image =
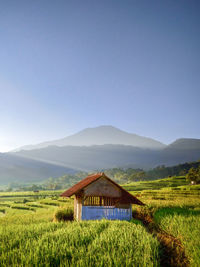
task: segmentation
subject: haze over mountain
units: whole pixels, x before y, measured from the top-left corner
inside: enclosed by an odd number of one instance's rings
[[[56,177],[64,175],[64,174],[81,170],[86,171],[92,171],[116,167],[123,167],[142,168],[146,169],[153,168],[159,165],[163,165],[170,166],[182,163],[199,160],[200,158],[200,139],[192,139],[186,138],[179,139],[167,146],[153,139],[127,133],[111,126],[101,126],[94,128],[88,128],[74,135],[62,139],[44,143],[26,148],[15,152],[0,154],[0,183],[12,181],[24,181],[31,182],[43,180],[51,176]]]
[[[117,128],[112,126],[101,126],[93,128],[87,128],[75,134],[58,140],[50,141],[42,143],[35,145],[30,145],[19,148],[14,151],[39,149],[50,146],[70,146],[68,145],[75,146],[87,146],[96,145],[113,144],[130,145],[136,147],[155,149],[160,149],[165,147],[164,144],[151,138],[140,136],[132,133],[128,133]]]
[[[66,147],[51,146],[44,148],[32,150],[23,150],[16,153],[15,154],[34,159],[50,162],[56,164],[61,164],[64,166],[69,166],[74,169],[80,169],[86,171],[91,171],[96,169],[100,169],[116,167],[125,167],[127,166],[135,168],[144,168],[146,169],[155,167],[159,165],[164,165],[168,166],[186,162],[190,161],[194,161],[200,159],[200,148],[188,147],[189,141],[187,138],[187,148],[182,148],[182,146],[172,145],[162,149],[150,149],[135,147],[131,146],[110,144],[106,145],[84,146],[79,147],[77,146],[64,146]],[[184,141],[180,143],[184,146]],[[196,141],[199,143],[200,139]]]
[[[53,176],[58,177],[63,175],[67,173],[74,173],[74,169],[68,168],[59,164],[52,164],[28,158],[25,158],[21,156],[17,155],[13,155],[6,153],[0,153],[0,184],[7,184],[11,182],[29,183],[38,182],[45,179]]]
[[[166,149],[174,149],[189,150],[194,149],[194,150],[198,149],[199,151],[200,147],[200,139],[185,138],[181,138],[179,139],[178,139],[166,147]]]

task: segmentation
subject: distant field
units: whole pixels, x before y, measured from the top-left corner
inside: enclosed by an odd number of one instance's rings
[[[6,197],[10,198],[15,197],[13,198],[20,197],[36,197],[34,198],[41,197],[45,197],[58,196],[64,191],[62,190],[63,191],[57,190],[51,190],[47,191],[40,191],[36,192],[32,191],[18,192],[0,192],[0,196],[1,200],[3,198],[8,198]]]
[[[160,266],[160,260],[162,256],[162,249],[156,237],[146,231],[145,226],[139,221],[134,219],[130,222],[111,221],[101,220],[103,221],[73,222],[54,223],[53,219],[55,211],[61,207],[65,208],[73,208],[73,199],[69,199],[59,198],[61,191],[43,191],[39,192],[0,192],[0,266],[102,266]],[[123,186],[127,189],[130,189],[133,194],[136,195],[147,205],[143,208],[133,205],[133,211],[142,210],[153,213],[155,222],[162,229],[178,238],[184,246],[186,254],[190,262],[191,266],[200,267],[200,185],[192,186],[188,185],[184,177],[173,177],[161,180],[146,182],[133,183]]]
[[[173,201],[178,199],[176,198],[187,198],[191,197],[192,199],[196,198],[200,198],[200,185],[190,185],[183,175],[178,177],[174,177],[157,180],[151,181],[144,181],[131,183],[124,185],[123,184],[123,188],[127,190],[133,194],[145,200],[149,201],[149,199],[154,200],[171,200]]]
[[[172,188],[185,185],[188,185],[188,180],[187,182],[184,176],[176,176],[178,177],[173,177],[156,180],[150,181],[148,181],[134,182],[123,185],[123,189],[124,188],[129,191],[135,191],[152,190],[157,190],[162,189],[168,187],[168,188]]]

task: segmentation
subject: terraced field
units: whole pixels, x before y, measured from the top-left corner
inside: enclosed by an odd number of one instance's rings
[[[155,213],[154,216],[156,223],[159,224],[162,229],[169,233],[170,233],[178,238],[184,246],[187,255],[190,261],[191,265],[196,267],[200,266],[200,204],[195,206],[183,207],[178,206],[170,207],[166,207],[158,209]]]
[[[0,194],[0,266],[142,266],[162,266],[167,256],[171,266],[200,266],[200,199],[199,194],[200,190],[200,186],[194,186],[186,185],[186,180],[182,177],[174,177],[148,183],[140,182],[137,189],[133,184],[125,185],[147,205],[143,208],[133,205],[133,212],[136,218],[130,222],[120,221],[84,221],[79,223],[74,221],[64,222],[54,222],[54,214],[60,207],[73,209],[73,199],[67,199],[59,198],[60,191],[38,192],[14,192],[10,193],[4,192]],[[177,248],[177,244],[180,244],[181,250]],[[184,251],[185,259],[181,256]],[[179,259],[174,261],[174,256]],[[153,221],[147,221],[151,217]],[[166,240],[163,241],[163,235]]]
[[[147,182],[139,182],[137,190],[131,191],[131,193],[138,196],[146,205],[145,209],[147,214],[150,213],[153,217],[156,225],[170,235],[172,235],[180,241],[185,250],[186,255],[189,261],[189,265],[199,267],[200,265],[200,191],[200,185],[189,185],[185,178],[186,177],[172,177],[169,178]],[[130,189],[135,189],[136,184],[135,183],[124,186],[126,187],[130,186]]]
[[[4,216],[0,218],[0,236],[1,240],[0,247],[0,266],[106,266],[138,266],[159,266],[159,242],[147,232],[140,222],[133,220],[130,222],[114,221],[114,222],[104,220],[100,221],[70,222],[57,223],[53,222],[53,214],[57,208],[50,204],[49,207],[35,207],[35,210],[14,209],[11,207],[7,207]]]

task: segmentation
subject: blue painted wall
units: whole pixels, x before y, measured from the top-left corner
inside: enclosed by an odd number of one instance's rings
[[[99,220],[104,218],[110,220],[130,220],[132,217],[132,212],[131,208],[129,209],[125,209],[112,207],[108,207],[90,206],[82,206],[82,220]]]

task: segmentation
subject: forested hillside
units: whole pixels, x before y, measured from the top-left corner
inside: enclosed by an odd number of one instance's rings
[[[186,176],[191,168],[197,169],[200,168],[200,161],[196,161],[198,162],[193,162],[181,164],[170,167],[160,166],[156,168],[152,169],[148,171],[144,171],[143,169],[121,168],[103,169],[100,171],[104,171],[106,175],[122,185],[127,183],[141,181],[146,181],[160,179],[172,176]],[[64,189],[69,187],[75,184],[92,172],[78,172],[76,173],[66,174],[58,178],[51,177],[39,183],[31,184],[10,183],[9,186],[10,188],[22,190],[53,190]],[[98,171],[94,169],[93,173]]]

